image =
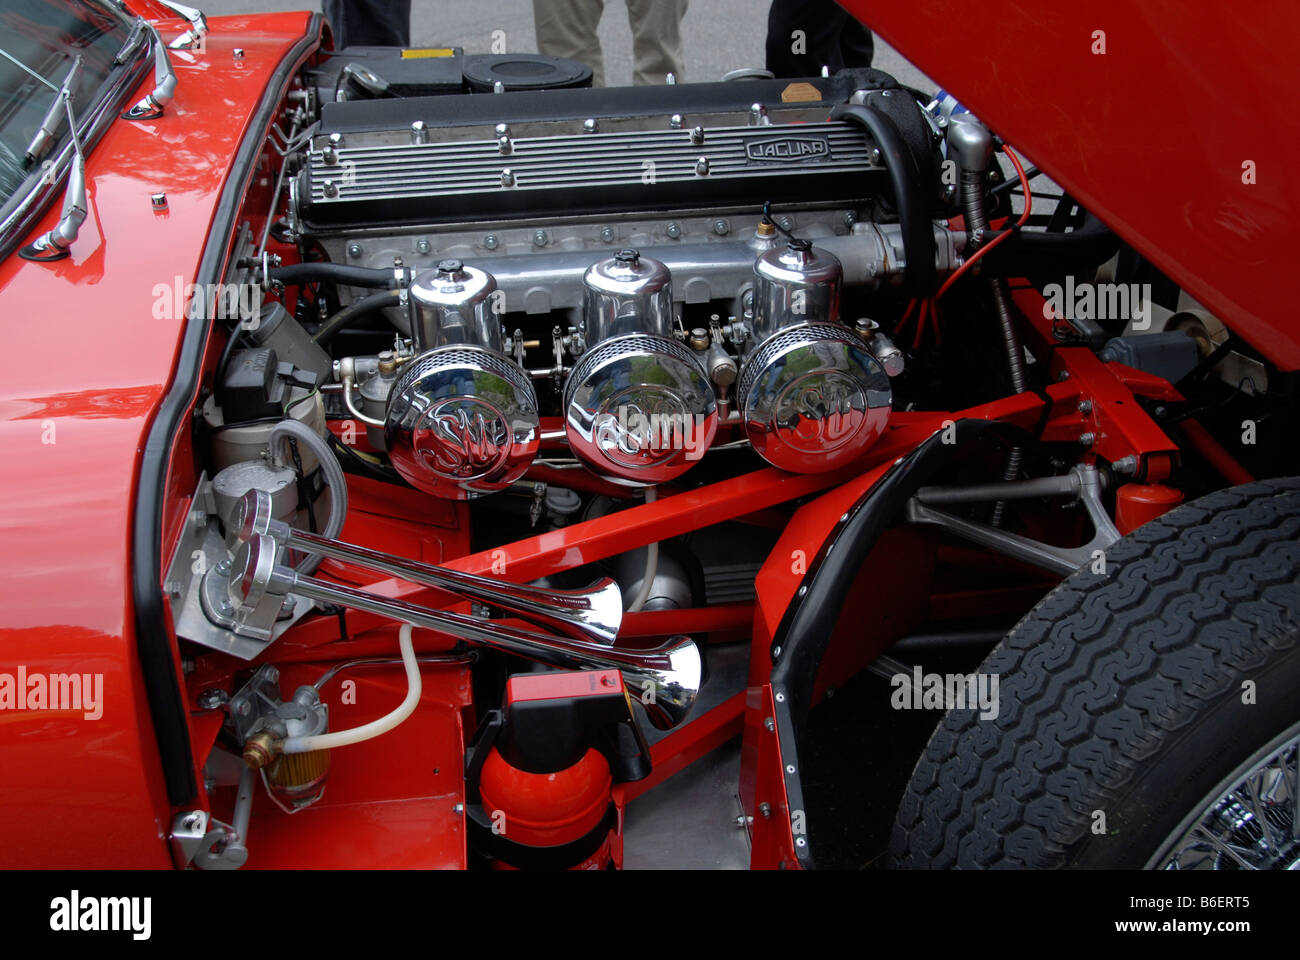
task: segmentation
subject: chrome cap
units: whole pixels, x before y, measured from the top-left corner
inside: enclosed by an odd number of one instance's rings
[[[812,324],[786,328],[757,347],[743,369],[738,395],[746,435],[755,451],[775,466],[797,473],[824,472],[850,462],[865,452],[880,436],[889,420],[891,396],[888,376],[860,338],[847,328],[830,324]]]
[[[806,241],[799,241],[775,247],[761,254],[755,261],[755,284],[753,294],[753,325],[756,339],[761,341],[787,326],[799,324],[838,322],[839,318],[843,271],[841,263],[833,254],[813,246]]]
[[[636,249],[626,248],[611,257],[593,264],[584,275],[584,321],[587,344],[593,344],[617,336],[645,333],[666,337],[671,335],[673,318],[671,282],[671,273],[663,263],[640,255]]]
[[[635,484],[653,484],[673,479],[688,470],[709,448],[717,428],[717,401],[706,374],[692,352],[674,340],[642,335],[607,340],[585,353],[565,384],[565,430],[572,453],[598,474],[615,480]]]
[[[402,476],[419,489],[447,499],[465,499],[503,489],[525,472],[537,453],[541,424],[534,389],[528,376],[504,356],[477,347],[448,347],[427,352],[412,362],[394,385],[386,417],[385,440],[391,461]]]
[[[493,295],[497,288],[494,277],[485,271],[465,264],[458,259],[446,259],[439,262],[434,269],[421,273],[409,286],[409,298],[412,320],[412,330],[417,349],[424,350],[455,344],[475,345],[499,351],[503,350],[504,336],[500,320],[492,310]]]

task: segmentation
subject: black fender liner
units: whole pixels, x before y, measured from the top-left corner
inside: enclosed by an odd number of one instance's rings
[[[990,433],[1007,441],[1026,442],[1024,430],[998,421],[963,419],[953,421],[952,442],[944,442],[945,431],[938,431],[896,462],[886,474],[851,507],[819,549],[783,617],[772,641],[773,667],[770,677],[775,705],[775,722],[781,750],[788,807],[791,812],[804,811],[798,748],[811,705],[816,675],[845,598],[864,560],[904,508],[907,502],[936,472],[952,463],[976,439]],[[805,835],[796,837],[796,854],[802,869],[815,868],[809,839]]]

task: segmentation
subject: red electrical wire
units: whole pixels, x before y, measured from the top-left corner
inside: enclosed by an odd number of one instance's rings
[[[980,248],[959,267],[942,285],[935,296],[937,301],[953,284],[983,256],[1010,237],[1014,231],[1008,229]],[[1003,149],[1015,168],[1020,181],[1025,203],[1024,208],[1015,226],[1022,227],[1027,221],[1032,208],[1032,195],[1022,163],[1009,145],[1003,143]]]

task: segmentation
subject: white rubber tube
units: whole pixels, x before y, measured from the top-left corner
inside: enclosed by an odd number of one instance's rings
[[[311,736],[285,739],[281,752],[287,754],[296,754],[336,748],[357,743],[380,736],[396,727],[413,713],[422,693],[422,681],[418,662],[413,648],[412,625],[404,623],[399,633],[399,646],[408,681],[408,692],[402,703],[390,713],[369,723],[347,730]]]
[[[654,580],[657,574],[657,567],[659,546],[658,542],[652,542],[647,548],[646,569],[637,596],[629,606],[626,612],[635,612],[640,611],[649,598]],[[655,502],[657,495],[655,487],[651,486],[645,489],[645,503],[649,504]]]

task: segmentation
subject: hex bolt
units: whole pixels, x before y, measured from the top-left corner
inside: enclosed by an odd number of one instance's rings
[[[151,205],[153,209],[158,210],[167,209],[168,203],[165,193],[160,192],[151,195]]]
[[[353,258],[361,258],[363,251],[363,249],[360,243],[354,241],[349,244],[348,249],[348,255]]]
[[[417,254],[426,255],[431,252],[431,243],[426,239],[423,238],[417,241],[416,246]]]
[[[683,124],[683,118],[681,114],[673,114],[670,118],[670,128],[675,129],[680,129]]]
[[[1090,447],[1095,443],[1096,437],[1094,433],[1090,432],[1084,432],[1079,436],[1078,441],[1083,447]]]
[[[764,725],[765,729],[769,732],[774,732],[774,719],[771,717],[766,717],[764,720]]]
[[[705,137],[703,126],[696,125],[690,132],[690,142],[695,145],[700,145],[704,143]]]
[[[713,225],[714,233],[720,236],[726,236],[730,231],[730,223],[725,219],[719,218],[714,220]]]
[[[512,141],[507,137],[500,137],[498,140],[498,152],[502,155],[508,155],[512,153],[513,149]]]
[[[1091,413],[1093,409],[1093,405],[1091,400],[1085,399],[1079,402],[1077,409],[1080,414],[1087,414]]]
[[[494,234],[489,234],[484,239],[483,244],[486,249],[491,250],[497,249],[499,245],[499,238]]]
[[[233,59],[239,60],[244,59],[245,55],[244,49],[239,47],[235,47],[232,52]]]
[[[680,225],[676,222],[671,222],[667,225],[666,232],[667,236],[672,239],[676,239],[680,238],[682,231]]]
[[[710,165],[708,158],[702,156],[697,161],[695,167],[696,174],[701,175],[706,175],[709,173]]]
[[[453,806],[453,812],[458,815],[463,815],[465,808],[463,803],[458,803]]]
[[[516,181],[512,169],[506,168],[502,170],[500,177],[500,182],[503,187],[510,187],[514,186]]]
[[[342,133],[334,132],[329,135],[328,140],[329,143],[336,148],[340,146],[344,143],[344,139]]]
[[[228,574],[231,568],[231,564],[229,560],[223,559],[218,562],[215,566],[215,571],[219,574],[223,575]]]
[[[599,125],[596,119],[592,118],[588,118],[583,121],[583,133],[588,134],[593,134],[599,132]]]
[[[428,143],[428,131],[427,126],[424,121],[418,120],[412,122],[410,126],[411,132],[411,142],[415,145],[419,145]]]
[[[535,246],[542,247],[546,246],[548,242],[548,236],[546,230],[536,230],[533,234],[532,240]]]
[[[615,232],[611,226],[603,226],[600,231],[600,239],[606,243],[612,243],[615,238]]]
[[[881,164],[883,155],[879,148],[873,148],[870,154],[870,161],[872,164],[877,166]]]
[[[771,819],[772,809],[771,804],[767,802],[763,802],[759,804],[759,813],[766,819]]]
[[[201,709],[208,710],[217,709],[228,701],[228,696],[225,691],[217,688],[213,688],[202,691],[196,701]]]
[[[511,127],[506,123],[499,123],[495,125],[495,136],[499,138],[509,137],[511,133]]]
[[[338,196],[338,188],[336,184],[333,180],[325,180],[323,184],[323,193],[328,198],[333,198]]]
[[[778,223],[784,230],[788,231],[792,230],[794,226],[794,222],[792,218],[788,216],[783,216],[778,219]]]

